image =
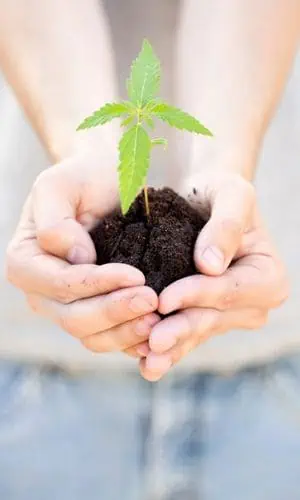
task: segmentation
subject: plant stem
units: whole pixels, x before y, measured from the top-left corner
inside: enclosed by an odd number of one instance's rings
[[[148,195],[148,189],[146,184],[144,187],[144,194],[145,206],[145,210],[148,221],[149,223],[150,215],[150,211]]]

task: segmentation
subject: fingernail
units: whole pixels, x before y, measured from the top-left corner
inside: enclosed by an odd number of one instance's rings
[[[224,261],[224,257],[222,252],[217,247],[213,246],[212,246],[205,249],[201,256],[201,261],[205,263],[211,268],[217,271],[219,271],[223,270]]]
[[[136,353],[142,357],[146,357],[149,353],[150,350],[148,344],[144,343],[146,344],[142,344],[136,347]]]
[[[89,254],[87,250],[83,247],[79,246],[75,246],[70,250],[68,254],[67,259],[70,263],[75,265],[84,264],[89,262]]]
[[[136,335],[144,337],[150,334],[151,330],[155,324],[157,324],[159,320],[159,317],[155,316],[148,316],[138,321],[136,325]]]
[[[143,313],[150,312],[153,308],[153,304],[149,301],[146,300],[146,298],[140,295],[135,295],[131,300],[129,304],[129,308],[135,313]]]

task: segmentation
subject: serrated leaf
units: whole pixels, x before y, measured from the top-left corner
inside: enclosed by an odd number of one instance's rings
[[[151,142],[152,146],[161,145],[163,145],[166,150],[168,143],[167,139],[163,138],[155,138],[151,140]]]
[[[146,123],[149,127],[149,128],[154,129],[154,122],[151,116],[145,116],[144,119]]]
[[[96,111],[91,115],[85,118],[82,123],[78,126],[77,130],[87,129],[101,125],[102,125],[114,119],[114,118],[118,118],[126,114],[131,113],[133,108],[131,103],[124,102],[118,103],[108,103]]]
[[[150,43],[146,40],[144,40],[141,52],[133,63],[131,69],[131,73],[127,83],[127,88],[129,99],[137,106],[142,107],[144,106],[157,95],[160,87],[160,81],[161,71],[160,62],[155,53]]]
[[[124,119],[121,124],[122,127],[129,125],[133,121],[135,117],[134,115],[130,115],[130,116]]]
[[[152,99],[144,106],[143,111],[146,114],[151,114],[152,109],[158,105],[164,103],[159,98],[156,98]]]
[[[151,141],[145,129],[140,125],[135,125],[125,132],[119,143],[119,188],[122,213],[126,214],[138,193],[145,182],[146,177],[149,166],[151,145]]]
[[[212,133],[194,117],[178,108],[169,105],[165,103],[159,103],[151,108],[152,116],[155,116],[163,121],[167,122],[170,125],[178,129],[196,133],[208,136],[212,136]]]

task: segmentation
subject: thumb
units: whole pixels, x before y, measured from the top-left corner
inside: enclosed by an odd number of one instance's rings
[[[81,200],[80,185],[74,180],[64,179],[62,175],[59,175],[53,170],[60,167],[53,167],[42,173],[36,182],[33,194],[33,213],[36,226],[36,232],[38,243],[43,250],[69,262],[73,264],[86,264],[95,262],[96,256],[94,245],[88,232],[82,223],[79,222],[78,217],[77,210]],[[94,221],[92,216],[88,216],[88,223],[91,225]]]
[[[212,194],[211,205],[211,215],[209,220],[199,235],[195,245],[194,258],[196,267],[199,271],[209,275],[218,275],[223,273],[231,263],[239,247],[243,233],[247,230],[253,210],[255,197],[253,186],[242,178],[236,178],[219,186]]]

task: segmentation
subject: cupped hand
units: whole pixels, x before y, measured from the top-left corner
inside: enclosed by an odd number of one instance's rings
[[[144,286],[145,279],[142,273],[133,267],[121,264],[95,265],[96,256],[94,246],[88,232],[99,219],[116,207],[118,198],[116,177],[114,168],[104,170],[98,158],[93,155],[85,155],[71,158],[46,170],[39,176],[32,189],[25,204],[18,227],[7,251],[7,274],[10,281],[24,292],[31,307],[34,311],[51,319],[73,336],[77,338],[91,351],[100,352],[126,350],[148,338],[151,328],[160,320],[155,312],[159,303],[156,294],[149,288]],[[140,356],[145,354],[145,349],[141,346],[134,352]]]
[[[258,211],[253,186],[236,174],[222,174],[218,172],[188,180],[186,194],[192,204],[208,216],[208,221],[198,238],[195,245],[194,258],[196,267],[201,274],[196,275],[177,281],[164,290],[159,298],[159,312],[164,315],[175,313],[153,326],[148,343],[141,346],[148,354],[141,362],[140,367],[142,375],[151,382],[157,380],[167,373],[171,367],[199,345],[211,337],[235,329],[257,329],[266,322],[270,309],[276,308],[286,299],[288,291],[287,279],[284,267],[272,243]]]

